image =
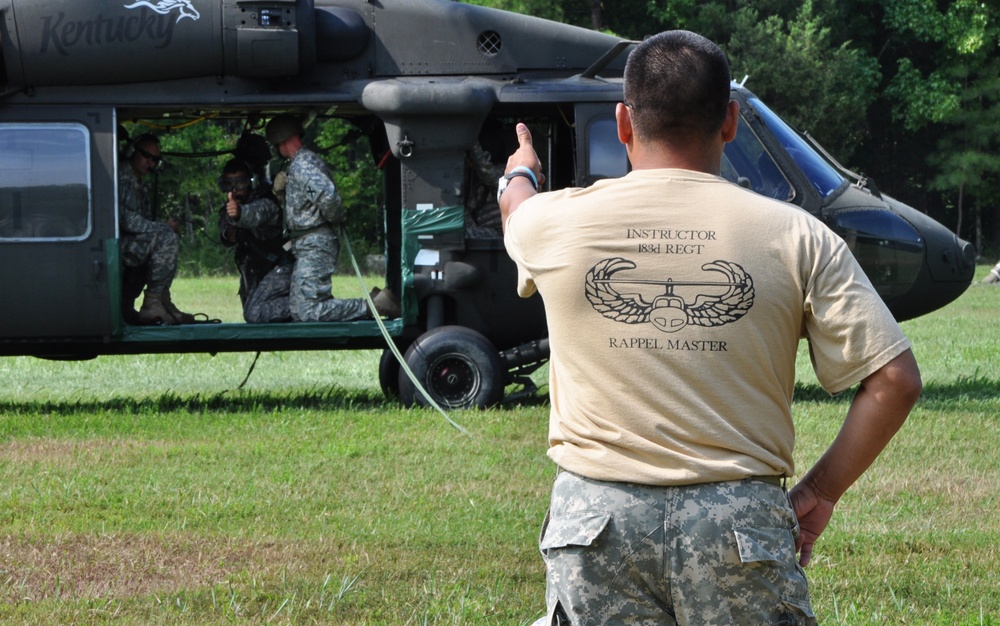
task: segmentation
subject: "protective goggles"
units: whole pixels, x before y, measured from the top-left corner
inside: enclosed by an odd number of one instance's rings
[[[145,158],[152,162],[155,165],[159,165],[162,161],[162,156],[153,154],[146,150],[140,147],[136,147],[135,151]]]
[[[250,189],[252,185],[252,180],[244,177],[232,177],[222,176],[217,181],[220,190],[225,193],[233,191],[246,191]]]

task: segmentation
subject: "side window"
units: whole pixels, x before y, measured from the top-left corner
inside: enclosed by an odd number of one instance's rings
[[[793,188],[771,156],[751,128],[741,115],[735,141],[726,144],[722,167],[722,175],[730,181],[735,182],[760,194],[785,201],[790,201],[794,197]]]
[[[603,115],[592,118],[587,127],[588,179],[594,181],[603,178],[616,178],[628,174],[629,166],[625,147],[618,139],[616,122],[613,115],[609,116]]]
[[[77,124],[0,124],[0,241],[81,240],[88,236],[91,225],[90,152],[89,132],[84,126]]]

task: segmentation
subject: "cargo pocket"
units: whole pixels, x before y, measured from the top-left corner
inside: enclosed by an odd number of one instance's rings
[[[785,611],[785,613],[777,624],[780,626],[817,626],[818,623],[808,602],[803,602],[799,600],[783,597],[782,600]]]
[[[783,562],[794,557],[794,538],[787,528],[735,528],[734,532],[736,539],[740,558],[743,563],[768,562],[766,561]]]
[[[597,539],[607,526],[611,518],[609,513],[593,511],[584,511],[576,513],[566,513],[555,515],[550,513],[547,517],[539,542],[539,548],[544,555],[548,550],[573,546],[590,546]]]
[[[539,619],[532,623],[531,626],[572,626],[560,603],[557,602],[553,610],[550,611],[546,616]]]
[[[782,615],[777,624],[788,626],[809,626],[817,623],[809,603],[808,594],[808,585],[804,573],[795,560],[794,537],[788,528],[736,528],[734,532],[738,548],[740,560],[745,564],[756,564],[771,566],[760,572],[773,588],[779,590],[782,606]]]

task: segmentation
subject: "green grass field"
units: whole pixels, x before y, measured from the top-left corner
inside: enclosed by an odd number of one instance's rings
[[[0,623],[9,624],[529,624],[543,613],[544,575],[536,541],[555,469],[545,456],[547,407],[543,401],[482,412],[451,413],[472,435],[464,435],[431,410],[405,410],[381,397],[377,379],[378,352],[265,352],[241,390],[253,354],[127,356],[72,363],[22,358],[0,358]],[[1000,288],[976,285],[950,307],[902,325],[914,344],[925,382],[925,393],[905,427],[874,466],[844,498],[809,567],[814,603],[821,624],[1000,624],[1000,476],[996,467],[1000,440],[1000,326]],[[800,358],[795,413],[799,434],[797,461],[802,472],[837,432],[848,400],[819,391],[805,358]],[[234,279],[180,280],[173,298],[183,308],[238,320]]]

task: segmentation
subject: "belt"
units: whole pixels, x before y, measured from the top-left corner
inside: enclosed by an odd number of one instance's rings
[[[783,475],[752,475],[741,480],[750,480],[761,481],[779,487],[786,488],[787,477]],[[597,482],[607,482],[596,479],[592,479],[565,469],[557,465],[556,468],[556,475],[566,472],[586,481]],[[659,485],[659,487],[673,487],[696,486],[700,484],[711,484],[709,483],[695,483],[692,485]],[[657,485],[644,485],[648,487],[654,487]],[[629,484],[639,485],[639,483],[626,483]]]
[[[757,475],[749,477],[750,480],[755,480],[764,482],[784,488],[785,486],[786,476],[770,475]]]

